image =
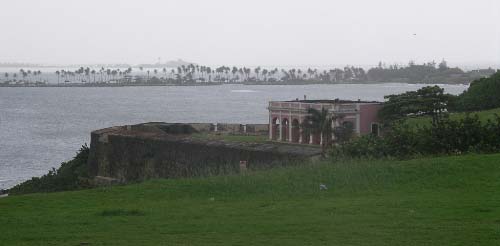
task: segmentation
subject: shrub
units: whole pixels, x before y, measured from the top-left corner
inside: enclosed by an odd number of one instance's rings
[[[458,110],[463,111],[483,110],[488,109],[496,108],[500,107],[500,97],[498,96],[500,93],[500,70],[488,78],[483,78],[474,81],[470,84],[469,88],[458,97],[456,104]]]
[[[89,153],[88,145],[84,144],[73,159],[67,162],[63,162],[57,170],[54,168],[41,177],[33,177],[33,178],[15,186],[9,190],[9,194],[13,195],[20,194],[61,191],[83,189],[91,186],[88,180],[88,174],[87,161]]]
[[[488,153],[500,151],[500,118],[497,114],[495,120],[488,120],[486,124],[482,124],[477,115],[466,115],[463,119],[457,120],[444,119],[434,123],[430,126],[412,128],[403,123],[395,124],[390,130],[386,132],[383,138],[369,135],[356,138],[351,141],[339,146],[333,148],[332,155],[337,158],[341,157],[346,158],[375,158],[390,157],[405,158],[422,155],[457,154],[469,152],[479,152]]]

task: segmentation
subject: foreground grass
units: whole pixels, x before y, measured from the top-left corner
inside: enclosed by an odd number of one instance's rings
[[[487,122],[487,120],[495,120],[495,114],[499,115],[500,117],[500,108],[496,108],[496,109],[487,110],[474,112],[470,112],[468,113],[472,116],[477,114],[481,122]],[[432,119],[431,117],[426,116],[424,117],[417,117],[409,118],[405,121],[411,126],[420,126],[431,125]],[[467,113],[451,113],[449,116],[451,120],[458,120],[464,118]]]
[[[362,161],[331,164],[331,163],[251,173],[247,175],[176,180],[154,180],[139,184],[74,192],[27,195],[0,199],[0,245],[78,245],[83,242],[93,245],[468,245],[500,245],[500,154],[420,159],[407,161]],[[328,185],[329,190],[319,190],[319,183]]]

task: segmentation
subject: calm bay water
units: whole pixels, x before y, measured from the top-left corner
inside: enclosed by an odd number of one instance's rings
[[[62,88],[0,88],[0,189],[8,188],[32,177],[43,175],[53,167],[59,167],[61,162],[71,159],[82,144],[89,143],[91,130],[117,125],[132,124],[153,121],[180,122],[264,123],[268,122],[267,107],[269,100],[292,100],[307,95],[307,99],[330,99],[339,98],[344,99],[383,100],[384,95],[418,89],[424,85],[414,85],[390,83],[369,85],[354,84],[348,85],[325,85],[253,86],[235,85],[187,87],[154,87],[82,88],[78,87]],[[466,89],[466,85],[441,85],[448,93],[457,94]]]

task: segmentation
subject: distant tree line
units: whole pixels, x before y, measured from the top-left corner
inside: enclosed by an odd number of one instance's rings
[[[450,68],[444,60],[440,63],[430,62],[418,65],[412,62],[405,66],[396,64],[387,66],[381,62],[375,67],[366,70],[360,67],[348,66],[341,68],[324,69],[310,68],[304,69],[298,68],[280,69],[276,68],[254,67],[255,68],[221,66],[213,68],[209,66],[191,64],[178,66],[177,68],[150,68],[138,67],[138,71],[132,73],[133,67],[118,69],[105,68],[95,69],[88,67],[81,67],[75,70],[59,70],[55,72],[57,76],[57,83],[111,83],[134,84],[182,84],[205,83],[257,83],[261,84],[290,83],[369,83],[392,82],[415,83],[467,83],[475,79],[489,76],[495,72],[492,68],[465,72],[458,68]],[[21,69],[18,73],[5,73],[4,82],[44,82],[39,75],[40,81],[36,79],[41,72],[35,73]]]
[[[385,66],[381,61],[377,67],[371,68],[367,71],[360,67],[348,66],[341,68],[326,69],[322,70],[315,68],[300,69],[296,68],[284,69],[256,67],[255,68],[222,66],[214,68],[207,66],[191,65],[183,65],[168,72],[164,69],[160,79],[166,79],[172,82],[208,82],[231,83],[294,83],[292,82],[317,83],[384,82],[423,83],[467,83],[475,79],[489,76],[496,71],[490,68],[465,72],[459,68],[449,68],[445,60],[440,63],[430,62],[418,65],[411,61],[407,66],[396,65]],[[157,69],[153,70],[155,78],[158,75]]]
[[[102,67],[98,70],[92,69],[88,67],[81,67],[75,71],[63,70],[59,70],[54,73],[57,75],[57,81],[59,84],[62,80],[65,83],[74,83],[78,82],[89,83],[103,83],[123,80],[125,77],[130,75],[132,71],[132,68],[122,69],[107,69]]]
[[[42,72],[39,70],[27,70],[21,69],[20,68],[19,73],[14,73],[8,74],[10,73],[4,73],[4,81],[18,81],[18,80],[26,83],[30,83],[37,84],[45,83],[47,82],[43,80],[41,76]]]

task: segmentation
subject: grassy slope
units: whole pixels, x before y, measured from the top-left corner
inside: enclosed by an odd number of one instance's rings
[[[471,112],[468,114],[472,115],[477,114],[482,122],[486,122],[488,119],[493,120],[495,119],[495,114],[498,114],[500,117],[500,108],[496,108],[496,109],[487,110],[475,112]],[[407,121],[409,124],[414,126],[418,125],[422,126],[431,124],[431,117],[417,117],[415,118],[409,118]],[[451,113],[450,115],[450,119],[457,120],[455,119],[460,119],[464,117],[466,113]]]
[[[28,195],[0,199],[0,245],[77,245],[82,242],[88,242],[92,245],[467,245],[500,245],[500,154],[421,159],[406,161],[363,161],[339,164],[323,164],[253,173],[242,176],[217,177],[179,180],[154,180],[140,184],[83,191]],[[329,185],[328,191],[319,191],[319,182]]]

